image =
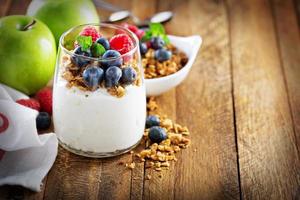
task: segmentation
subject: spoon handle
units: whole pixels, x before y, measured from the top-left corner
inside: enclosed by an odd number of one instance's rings
[[[100,7],[110,11],[114,11],[113,12],[124,10],[124,9],[121,8],[106,2],[102,0],[93,0],[96,6],[96,7]]]

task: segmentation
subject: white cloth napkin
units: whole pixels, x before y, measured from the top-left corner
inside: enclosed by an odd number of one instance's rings
[[[27,99],[27,96],[7,86],[0,84],[0,150],[5,151],[3,158],[0,154],[0,185],[20,185],[35,191],[40,191],[42,180],[51,168],[57,155],[58,142],[55,134],[53,133],[38,135],[36,127],[36,118],[38,112],[30,108],[28,108],[17,103],[14,102],[19,99]]]

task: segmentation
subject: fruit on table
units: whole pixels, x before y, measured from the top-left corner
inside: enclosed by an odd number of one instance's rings
[[[36,120],[36,126],[38,130],[45,130],[49,128],[51,124],[51,119],[50,115],[46,112],[40,112],[37,117]]]
[[[71,28],[78,25],[82,24],[93,23],[99,23],[100,21],[96,8],[91,0],[33,0],[29,6],[27,11],[27,15],[33,16],[38,19],[42,21],[50,28],[54,35],[57,43],[58,44],[60,36],[66,31]]]
[[[158,126],[154,126],[149,129],[149,133],[148,136],[151,141],[151,142],[155,143],[159,143],[164,140],[167,139],[167,135],[164,129]]]
[[[42,89],[38,92],[37,93],[35,97],[39,102],[41,107],[41,111],[45,111],[46,112],[50,115],[52,114],[52,106],[53,102],[52,95],[52,89],[47,87]]]
[[[19,104],[20,104],[29,108],[39,111],[40,109],[40,104],[37,100],[33,99],[20,99],[15,102]]]
[[[0,82],[12,87],[28,95],[33,94],[46,85],[53,75],[56,58],[56,49],[55,40],[50,30],[44,23],[29,16],[14,15],[16,16],[8,16],[0,19],[0,58],[1,62],[0,69]]]
[[[160,121],[158,117],[154,115],[149,115],[148,117],[147,115],[146,122],[146,128],[151,128],[153,126],[158,126],[160,125]]]
[[[172,55],[171,51],[164,49],[159,49],[155,51],[155,59],[161,62],[165,61],[170,59]]]

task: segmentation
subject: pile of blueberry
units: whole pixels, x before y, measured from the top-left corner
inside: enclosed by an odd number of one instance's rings
[[[126,66],[122,66],[123,62],[121,55],[126,53],[132,49],[133,44],[130,38],[125,34],[119,34],[114,36],[109,40],[104,37],[100,36],[96,30],[92,27],[88,27],[80,34],[81,38],[81,42],[77,40],[76,47],[73,52],[74,54],[71,58],[72,62],[81,69],[84,68],[82,75],[85,85],[90,88],[95,89],[104,81],[104,85],[108,88],[116,86],[120,84],[124,85],[128,85],[133,83],[137,77],[137,73],[134,68],[130,65]],[[89,44],[87,49],[86,43],[84,43],[84,39],[88,39],[92,40],[93,42]],[[94,58],[101,58],[97,63],[93,62],[87,57]],[[87,38],[84,37],[89,37],[91,38]]]
[[[146,120],[146,128],[149,128],[149,132],[148,137],[151,141],[151,142],[155,143],[159,143],[166,139],[167,139],[167,135],[166,131],[162,128],[160,126],[160,121],[158,117],[154,115],[149,115]]]
[[[158,37],[152,37],[149,43],[144,43],[140,42],[140,50],[142,55],[144,55],[146,54],[148,50],[148,46],[156,51],[154,55],[155,59],[159,61],[159,62],[163,62],[168,60],[171,58],[172,54],[173,53],[165,48],[166,45],[164,41],[161,37],[157,36]]]

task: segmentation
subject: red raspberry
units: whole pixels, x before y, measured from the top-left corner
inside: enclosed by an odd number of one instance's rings
[[[140,39],[142,38],[145,32],[141,29],[137,29],[139,28],[137,26],[126,23],[124,23],[120,25],[123,26],[125,28],[129,29],[131,31]],[[119,34],[124,33],[123,31],[119,30],[116,32]]]
[[[36,97],[38,100],[41,106],[41,111],[44,111],[51,115],[52,113],[52,89],[50,88],[45,88],[41,90],[36,94]]]
[[[123,27],[124,27],[128,29],[134,33],[135,33],[139,30],[137,26],[125,23],[124,22]]]
[[[80,32],[80,34],[78,35],[85,36],[91,36],[94,43],[100,36],[101,38],[101,36],[98,32],[95,27],[89,26],[85,28]]]
[[[37,100],[33,99],[20,99],[16,101],[17,103],[30,108],[38,111],[40,110],[40,104]]]
[[[135,33],[139,40],[141,40],[145,33],[145,31],[141,29],[140,29],[136,32]]]
[[[147,48],[151,48],[151,42],[149,40],[147,43],[146,41]]]
[[[133,43],[131,39],[128,35],[124,34],[120,34],[113,36],[110,40],[110,45],[111,49],[118,51],[122,54],[124,54],[130,51],[133,47]]]

